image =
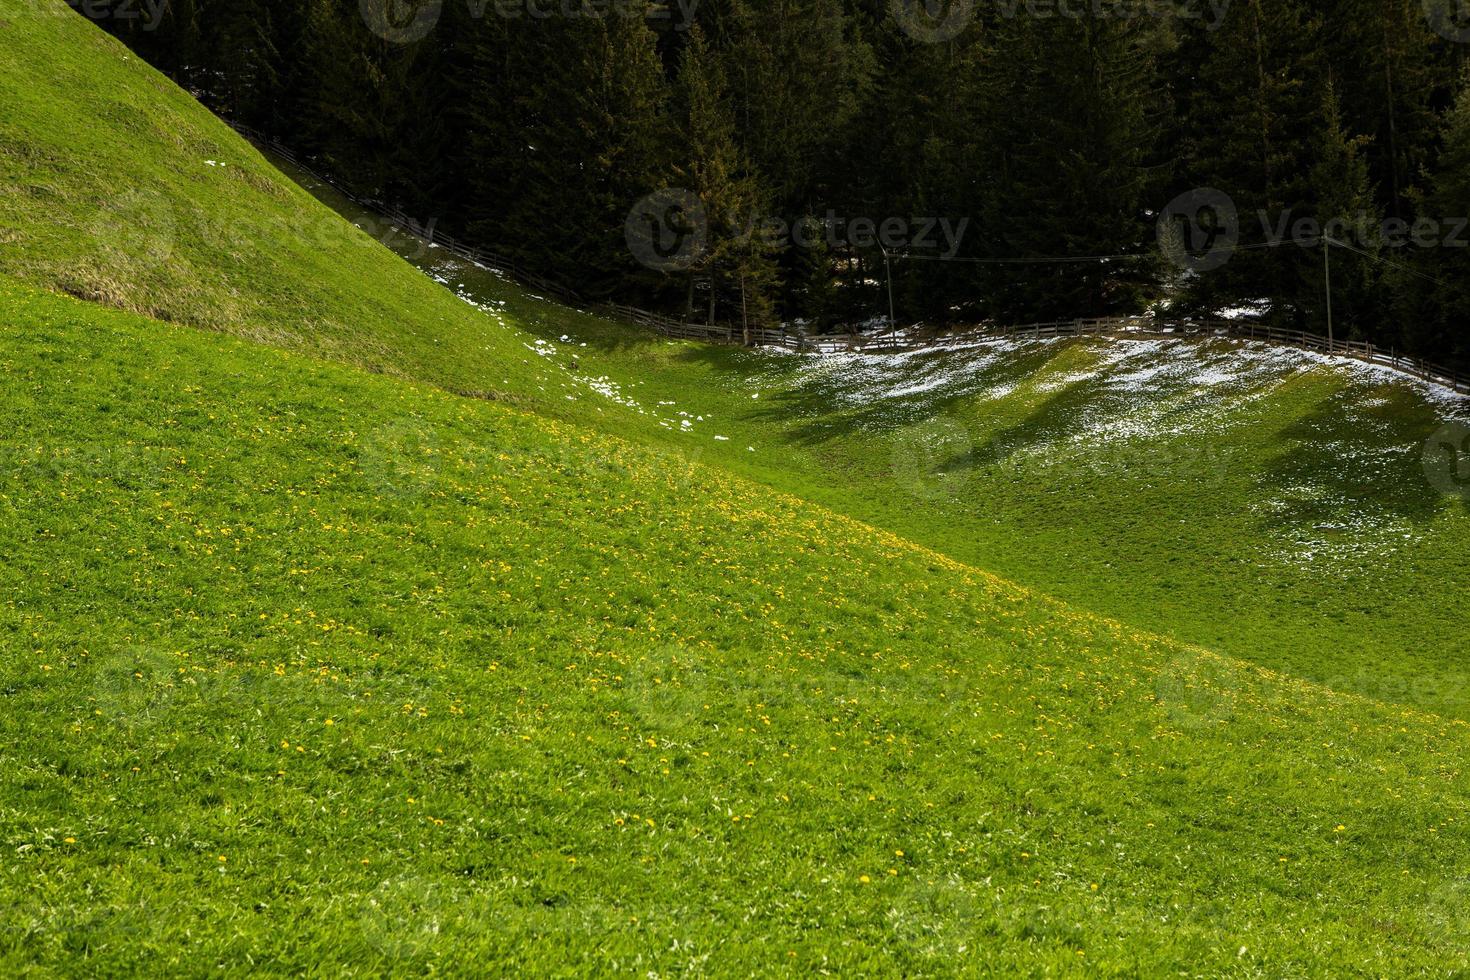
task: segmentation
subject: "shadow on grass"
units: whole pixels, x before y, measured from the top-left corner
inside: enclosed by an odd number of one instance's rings
[[[1465,507],[1465,501],[1447,496],[1430,484],[1424,470],[1423,445],[1442,423],[1434,409],[1404,385],[1384,384],[1365,391],[1360,385],[1338,387],[1318,399],[1278,433],[1282,448],[1264,462],[1258,480],[1258,488],[1285,501],[1274,522],[1279,526],[1331,521],[1342,516],[1344,510],[1369,511],[1376,517],[1400,519],[1419,526],[1430,524],[1446,506]],[[1314,490],[1306,499],[1292,491],[1306,487]]]
[[[790,441],[805,446],[818,445],[853,432],[899,434],[906,428],[941,419],[954,419],[961,414],[955,410],[973,406],[976,400],[975,384],[947,396],[921,395],[897,398],[877,398],[866,404],[843,405],[837,392],[819,383],[808,383],[790,389],[767,400],[761,409],[751,413],[750,419],[787,426]],[[1006,358],[977,367],[973,380],[982,386],[997,386],[1017,383],[1041,374],[1066,349],[1053,345],[1015,351]],[[936,351],[932,357],[957,356]],[[791,425],[792,419],[802,419],[801,424]]]

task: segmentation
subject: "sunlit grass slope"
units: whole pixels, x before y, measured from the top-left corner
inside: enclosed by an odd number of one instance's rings
[[[504,279],[398,235],[386,239],[448,288],[540,335],[538,349],[550,363],[572,357],[625,405],[656,420],[654,431],[684,452],[806,497],[1098,612],[1344,690],[1470,718],[1470,671],[1463,625],[1470,617],[1470,511],[1465,493],[1435,482],[1425,466],[1426,440],[1447,425],[1470,421],[1470,402],[1385,373],[1257,345],[1097,341],[976,343],[964,349],[885,355],[801,356],[677,342],[539,299]],[[304,176],[304,182],[345,214],[362,214]]]
[[[565,365],[551,365],[529,353],[513,329],[457,301],[374,241],[375,230],[358,231],[274,169],[253,148],[186,94],[58,0],[36,0],[0,8],[0,273],[156,318],[220,331],[470,393],[506,398],[554,412],[569,412]]]
[[[509,400],[554,417],[583,420],[642,441],[654,440],[830,506],[1099,612],[1348,690],[1470,718],[1462,635],[1470,597],[1462,571],[1470,530],[1464,506],[1424,482],[1417,452],[1443,414],[1402,384],[1380,383],[1336,369],[1285,364],[1206,386],[1189,376],[1137,382],[1155,413],[1144,427],[1112,386],[1149,369],[1090,345],[1035,345],[992,356],[933,355],[827,369],[803,359],[676,344],[539,300],[483,271],[464,267],[356,214],[366,231],[356,230],[280,174],[211,115],[56,0],[7,13],[0,80],[0,268],[29,281],[159,317],[243,336],[459,391]],[[373,241],[383,237],[481,308],[461,303]],[[1200,372],[1216,370],[1223,355],[1204,352]],[[964,383],[928,384],[946,371]]]
[[[1465,962],[1466,726],[1296,683],[1080,614],[893,537],[708,467],[522,412],[36,292],[0,283],[0,413],[6,435],[0,479],[0,620],[8,708],[0,725],[5,963],[71,972],[413,972],[490,962],[537,971],[1008,973],[1086,968],[1119,973],[1427,974]]]
[[[870,490],[931,485],[955,456],[895,455],[886,430],[799,362],[653,342],[513,293],[465,305],[314,203],[177,91],[58,4],[0,13],[0,270],[0,380],[0,650],[8,709],[0,721],[1,969],[74,974],[424,974],[495,966],[504,973],[975,974],[1438,975],[1468,966],[1466,725],[1282,676],[1065,606],[945,556],[787,493],[790,489],[859,512]],[[939,525],[1002,528],[969,548],[1036,571],[1062,538],[1035,536],[1031,566],[1013,527],[928,489],[871,511],[893,527],[936,540]],[[1082,350],[1030,352],[1040,368],[1071,375]]]

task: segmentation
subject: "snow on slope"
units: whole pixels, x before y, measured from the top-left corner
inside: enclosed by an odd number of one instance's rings
[[[999,338],[966,342],[941,350],[799,355],[795,375],[753,379],[760,392],[770,385],[796,391],[793,406],[827,404],[845,415],[845,423],[876,433],[897,432],[900,439],[932,438],[934,459],[954,457],[957,447],[984,447],[985,458],[1014,464],[1040,483],[1085,487],[1090,479],[1175,480],[1188,473],[1193,491],[1208,494],[1245,481],[1249,509],[1275,529],[1275,549],[1262,560],[1312,567],[1331,575],[1361,571],[1386,554],[1413,545],[1420,528],[1384,497],[1424,492],[1420,463],[1425,443],[1405,436],[1402,411],[1426,413],[1441,422],[1470,421],[1470,399],[1447,389],[1351,359],[1255,343],[1178,340],[1023,340]],[[1336,385],[1311,390],[1309,400],[1322,414],[1289,434],[1250,436],[1251,427],[1278,428],[1276,394],[1289,398],[1294,382],[1335,377]],[[1022,425],[989,424],[991,414]]]
[[[1048,394],[1085,381],[1097,386],[1097,395],[1137,396],[1146,408],[1161,397],[1187,393],[1216,404],[1222,395],[1266,390],[1299,372],[1330,365],[1363,385],[1402,384],[1443,409],[1446,415],[1470,413],[1470,400],[1445,388],[1355,360],[1265,344],[1156,339],[1152,340],[1080,340],[1097,357],[1097,366],[1068,373],[1052,373],[1036,382],[1037,390]],[[1015,391],[1017,379],[1001,379],[996,368],[1074,341],[998,338],[962,342],[941,348],[886,352],[792,355],[801,358],[802,387],[821,388],[838,403],[857,408],[894,400],[895,421],[928,415],[938,404],[958,398],[1003,398]]]

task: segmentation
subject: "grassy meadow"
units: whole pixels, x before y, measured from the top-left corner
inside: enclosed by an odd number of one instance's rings
[[[615,402],[643,413],[625,429],[877,525],[1090,610],[1337,688],[1470,720],[1470,675],[1463,626],[1470,612],[1464,557],[1470,548],[1470,496],[1436,480],[1424,457],[1432,435],[1470,420],[1466,400],[1385,372],[1261,345],[1084,341],[971,343],[957,350],[838,356],[796,355],[674,341],[538,298],[500,276],[387,228],[381,238],[462,298],[532,333],[546,363],[577,367]],[[291,171],[327,203],[366,227],[373,218],[309,176]]]
[[[8,709],[0,721],[0,970],[14,975],[788,975],[1447,976],[1470,969],[1470,733],[1456,675],[1465,508],[1426,485],[1413,454],[1451,411],[1408,387],[1323,366],[1267,364],[1191,401],[1201,371],[1108,386],[1137,370],[1094,345],[1039,345],[856,365],[673,343],[537,300],[491,275],[419,254],[421,270],[300,188],[191,100],[57,2],[0,13],[0,653]],[[1120,419],[1145,382],[1173,415],[1130,440],[1072,439],[1061,418]],[[1310,559],[1319,525],[1351,527],[1330,545],[1372,545],[1331,577]],[[1362,471],[1341,465],[1338,445],[1398,448]],[[1169,351],[1149,359],[1232,361],[1231,351]],[[963,392],[928,376],[959,364]]]

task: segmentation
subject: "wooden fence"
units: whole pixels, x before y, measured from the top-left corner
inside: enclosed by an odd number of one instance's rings
[[[1311,332],[1286,329],[1248,321],[1222,320],[1198,321],[1163,321],[1148,317],[1122,317],[1066,321],[1008,327],[982,327],[945,336],[952,337],[987,335],[1042,337],[1095,336],[1123,339],[1217,338],[1266,343],[1276,346],[1297,348],[1328,355],[1348,358],[1372,364],[1449,388],[1460,393],[1470,394],[1470,375],[1430,363],[1419,358],[1398,355],[1395,350],[1382,348],[1370,342],[1332,340]]]
[[[783,328],[751,328],[749,341],[757,346],[823,353],[936,349],[997,337],[1030,338],[1098,337],[1116,339],[1216,338],[1258,342],[1349,358],[1376,365],[1470,395],[1470,375],[1360,341],[1331,341],[1321,335],[1245,321],[1165,321],[1143,316],[1065,320],[1009,326],[979,325],[933,334],[882,331],[839,335],[812,336]],[[473,263],[493,269],[567,304],[643,325],[669,337],[717,343],[745,343],[745,335],[738,325],[691,322],[630,306],[613,303],[588,304],[572,288],[538,274],[508,257],[440,235],[399,208],[357,196],[295,155],[288,147],[256,130],[231,123],[243,136],[330,186],[357,205],[382,217],[404,232]]]

